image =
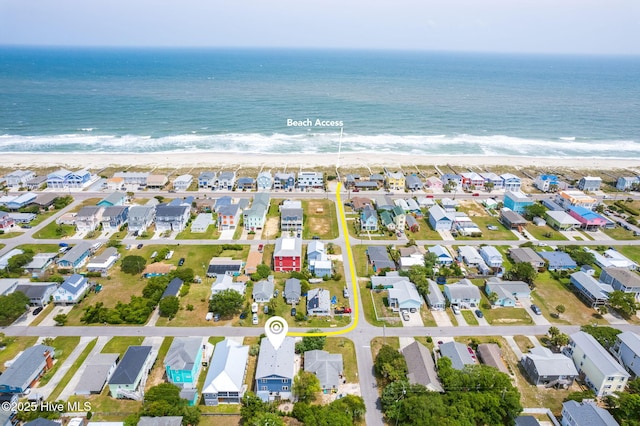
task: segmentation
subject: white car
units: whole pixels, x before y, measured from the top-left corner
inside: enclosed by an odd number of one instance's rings
[[[259,321],[259,319],[257,313],[254,313],[252,319],[252,324],[254,325],[258,325]]]

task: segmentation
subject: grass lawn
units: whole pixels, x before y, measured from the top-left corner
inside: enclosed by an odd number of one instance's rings
[[[68,384],[72,377],[77,373],[79,369],[95,346],[97,342],[97,338],[91,341],[72,365],[60,382],[56,386],[52,392],[49,398],[50,401],[56,401],[61,393]]]
[[[242,217],[241,217],[239,225],[237,225],[232,238],[234,239],[232,240],[239,240],[242,235],[243,231],[243,221]]]
[[[15,247],[23,250],[30,250],[34,252],[34,254],[43,253],[47,252],[50,253],[57,253],[60,247],[56,244],[26,244]]]
[[[322,239],[334,239],[338,237],[338,223],[335,204],[333,201],[326,199],[311,199],[309,200],[302,200],[302,205],[304,212],[303,233],[302,235],[304,239],[310,239],[314,236],[318,236]]]
[[[190,227],[181,232],[176,236],[176,240],[199,240],[208,239],[210,240],[219,239],[220,233],[217,227],[212,224],[207,229],[204,233],[192,233]]]
[[[69,398],[69,403],[78,402],[82,405],[85,401],[91,403],[92,421],[123,421],[127,416],[138,412],[141,407],[142,403],[138,401],[123,399],[116,399],[109,396],[109,389],[106,385],[101,394],[97,395],[83,396],[74,395]]]
[[[365,319],[371,324],[380,327],[384,325],[391,327],[401,327],[402,324],[398,315],[397,321],[389,321],[377,320],[374,308],[374,301],[377,296],[372,297],[372,291],[366,287],[366,280],[359,280],[359,289],[361,297],[362,307],[365,317]],[[378,296],[382,295],[384,293],[380,293]]]
[[[454,238],[462,241],[469,240],[517,240],[516,236],[494,217],[484,215],[482,216],[477,215],[475,216],[470,216],[471,220],[479,227],[482,232],[482,237],[470,237],[460,236]],[[492,226],[499,228],[494,231],[488,229],[487,226]]]
[[[610,237],[619,240],[634,240],[639,238],[634,236],[633,232],[625,229],[621,226],[617,226],[613,229],[609,229],[603,228],[601,230]]]
[[[255,374],[256,369],[258,356],[254,356],[250,355],[249,357],[245,379],[245,383],[247,386],[248,390],[254,390]],[[260,345],[260,337],[245,337],[243,341],[243,345],[247,345],[250,347],[253,345]]]
[[[0,366],[4,366],[4,362],[14,359],[17,355],[19,353],[23,351],[27,348],[35,345],[35,344],[38,339],[37,337],[18,337],[11,336],[2,338],[2,342],[6,345],[4,349],[0,351]]]
[[[491,325],[534,325],[533,321],[524,308],[520,308],[514,307],[512,308],[501,308],[487,309],[483,310],[484,316]]]
[[[640,246],[618,246],[620,247],[616,247],[616,249],[626,256],[636,262],[640,262]]]
[[[4,232],[0,234],[0,239],[8,239],[12,238],[17,237],[23,234],[25,232],[19,231],[13,231],[9,232]]]
[[[426,336],[414,336],[415,340],[417,341],[428,348],[432,353],[434,349],[434,346],[435,348],[433,341],[435,340],[432,338],[430,339]]]
[[[425,303],[421,308],[420,311],[421,316],[424,326],[429,327],[435,327],[438,325],[437,324],[431,312],[431,311]]]
[[[338,353],[342,354],[343,360],[343,370],[348,383],[358,383],[357,372],[357,364],[354,344],[351,340],[344,337],[328,337],[324,349],[325,350],[331,353]]]
[[[464,318],[468,325],[472,326],[479,325],[477,318],[475,316],[473,311],[469,310],[461,310],[461,314],[463,318]]]
[[[102,349],[101,353],[119,353],[121,358],[127,350],[129,346],[135,346],[139,345],[143,342],[144,338],[137,336],[117,336],[110,339]]]
[[[385,229],[380,229],[377,231],[361,231],[357,220],[347,220],[346,222],[350,237],[362,240],[363,245],[367,240],[396,240],[397,238],[395,232],[389,231]]]
[[[164,363],[164,359],[174,339],[173,337],[165,337],[158,351],[157,357],[152,369],[148,377],[145,388],[147,391],[152,387],[157,385],[163,383],[163,377],[165,373]]]
[[[528,226],[527,225],[526,230],[538,240],[544,241],[547,240],[568,240],[564,235],[547,225],[541,226],[537,226],[532,224]]]
[[[33,238],[38,239],[61,239],[75,234],[77,229],[72,225],[65,225],[63,224],[59,225],[54,222],[50,223],[41,229],[37,232],[33,234]]]
[[[30,222],[29,221],[29,225],[33,227],[38,225],[46,220],[60,211],[61,210],[57,210],[53,209],[55,210],[51,210],[44,213],[38,213],[35,219]]]
[[[530,349],[534,347],[534,345],[529,338],[523,335],[516,335],[515,334],[514,339],[519,348],[523,353],[527,353]]]
[[[447,308],[445,311],[449,317],[451,322],[453,326],[458,326],[458,322],[457,317],[450,308]]]
[[[418,232],[405,231],[406,235],[409,239],[422,240],[442,240],[441,235],[436,231],[431,228],[428,219],[428,214],[422,218],[416,219],[420,226],[420,228]]]
[[[370,347],[372,353],[372,357],[374,360],[383,344],[389,345],[397,350],[399,350],[400,345],[398,337],[376,337],[371,340]]]
[[[599,316],[599,314],[592,308],[588,306],[573,293],[570,286],[568,278],[554,279],[549,272],[545,272],[538,275],[535,281],[535,289],[532,293],[532,299],[541,309],[544,315],[552,322],[562,324],[588,324],[595,323],[604,325],[608,325],[607,321]],[[557,312],[555,308],[561,302],[567,310],[558,318],[555,318],[549,314]]]
[[[366,252],[368,246],[364,245],[357,245],[352,247],[352,251],[353,255],[356,272],[358,277],[368,277],[375,273],[374,272],[372,267],[369,264]]]
[[[60,336],[53,339],[52,345],[55,350],[55,357],[56,361],[53,367],[49,370],[40,378],[38,386],[43,386],[47,384],[69,355],[75,348],[78,344],[81,338],[77,336]]]
[[[155,326],[174,326],[178,327],[197,326],[207,326],[220,324],[210,321],[206,321],[205,317],[209,310],[208,303],[209,305],[210,287],[209,283],[203,283],[199,284],[191,284],[189,293],[180,299],[180,304],[181,308],[172,320],[165,317],[160,317]],[[194,306],[193,311],[187,311],[186,306],[190,304]]]
[[[70,209],[70,213],[74,213],[80,211],[83,207],[90,206],[94,206],[103,199],[101,198],[90,198],[85,200],[71,210]]]

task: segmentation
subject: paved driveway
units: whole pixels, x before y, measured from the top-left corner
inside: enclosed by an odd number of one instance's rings
[[[519,302],[521,306],[528,314],[536,325],[551,325],[550,321],[546,319],[543,315],[538,315],[533,312],[530,307],[531,305],[531,300],[527,298],[520,298]]]
[[[444,310],[442,311],[434,311],[436,310],[432,311],[431,312],[438,327],[452,327],[453,325],[448,315]]]
[[[409,316],[409,320],[405,321],[402,315],[402,313],[400,316],[404,327],[423,327],[424,325],[419,311],[415,313],[406,312]]]

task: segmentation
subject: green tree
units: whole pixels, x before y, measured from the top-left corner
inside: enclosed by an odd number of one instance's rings
[[[400,380],[406,378],[407,370],[407,366],[404,357],[394,348],[388,345],[383,345],[377,355],[374,362],[374,369],[377,375],[389,382]]]
[[[307,351],[316,350],[323,350],[326,342],[326,336],[322,335],[316,336],[304,336],[300,342],[296,343],[295,347],[296,353],[303,353]],[[312,329],[308,331],[311,333],[318,333],[322,331],[318,329]]]
[[[231,289],[228,289],[213,295],[209,303],[209,310],[219,314],[223,317],[229,317],[239,313],[242,309],[244,303],[244,299],[243,295]]]
[[[160,300],[159,305],[159,312],[161,316],[165,317],[169,317],[170,319],[174,318],[179,310],[180,306],[180,302],[178,296],[168,296]]]
[[[267,413],[263,412],[258,414],[249,424],[252,426],[285,426],[285,424],[281,417],[274,413]]]
[[[297,399],[304,402],[314,401],[316,398],[316,394],[321,391],[321,388],[319,380],[315,374],[305,371],[301,369],[294,379],[292,390]]]
[[[266,413],[271,411],[271,407],[261,399],[251,392],[247,392],[244,396],[241,401],[241,405],[240,412],[242,419],[246,422],[250,422],[257,417],[260,413]]]
[[[609,296],[609,304],[612,308],[617,310],[627,316],[633,316],[639,308],[639,304],[636,301],[634,293],[626,293],[620,290],[614,290]]]
[[[559,316],[560,315],[564,313],[565,313],[566,309],[565,305],[561,304],[560,304],[556,306],[556,310]]]
[[[492,292],[488,295],[488,299],[492,307],[496,304],[499,299],[499,297],[497,293],[496,292]]]
[[[586,325],[581,327],[581,331],[585,332],[593,336],[604,348],[608,350],[615,344],[617,335],[622,331],[612,327],[606,326],[590,325]]]
[[[184,283],[190,283],[194,282],[195,275],[193,269],[189,268],[180,268],[170,272],[169,277],[170,279],[177,278],[181,279]]]
[[[16,274],[20,274],[20,275],[24,272],[23,267],[32,261],[34,254],[32,250],[26,250],[21,254],[15,255],[8,259],[6,268],[9,273]]]
[[[258,274],[261,279],[267,279],[270,274],[271,276],[272,272],[271,268],[267,265],[263,263],[259,265],[258,265],[256,269],[256,273]]]
[[[485,190],[489,193],[491,193],[495,186],[495,184],[494,183],[489,181],[490,182],[486,182],[484,185]]]
[[[189,407],[187,400],[180,398],[180,388],[172,384],[166,383],[162,383],[151,388],[145,393],[144,400],[140,413],[143,416],[159,417],[166,416],[183,416],[182,425],[197,425],[200,419],[200,410],[196,407]]]
[[[64,326],[68,320],[68,318],[66,314],[59,314],[55,316],[54,316],[53,320],[57,323],[55,324],[59,326]]]
[[[302,280],[300,281],[301,285],[301,294],[304,295],[308,293],[308,292],[311,288],[309,282],[306,280]]]
[[[532,285],[538,273],[529,262],[522,262],[520,263],[516,263],[511,270],[509,270],[505,275],[506,280],[524,281],[531,285]]]
[[[534,203],[534,204],[529,205],[524,208],[523,216],[528,220],[532,220],[535,217],[544,217],[546,210],[546,209],[542,204],[538,203]]]
[[[139,274],[143,272],[145,268],[146,264],[146,259],[140,256],[134,255],[130,255],[123,258],[121,264],[121,271],[128,274],[133,275]]]
[[[27,311],[27,307],[30,301],[28,297],[22,292],[15,292],[8,295],[4,295],[0,296],[0,326],[6,326],[11,324],[19,317]]]

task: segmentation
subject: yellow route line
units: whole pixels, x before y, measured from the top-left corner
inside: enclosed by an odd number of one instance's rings
[[[346,248],[346,253],[348,260],[351,273],[351,277],[353,293],[351,298],[353,307],[353,316],[354,320],[348,328],[340,330],[324,332],[318,332],[314,333],[308,332],[290,332],[286,335],[293,336],[334,336],[347,333],[355,329],[358,324],[359,307],[356,286],[358,285],[356,275],[351,245],[349,239],[349,234],[344,211],[344,207],[341,201],[340,191],[341,187],[341,182],[338,181],[336,193],[336,201],[338,205],[342,227],[344,232],[344,236]]]

